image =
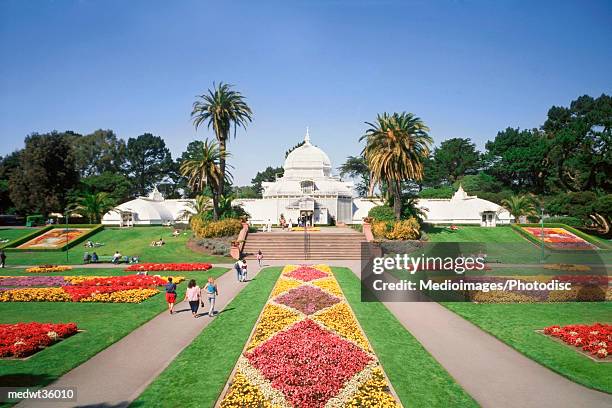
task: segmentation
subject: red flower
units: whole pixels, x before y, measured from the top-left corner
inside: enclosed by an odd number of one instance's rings
[[[600,358],[605,358],[612,353],[612,325],[598,323],[591,325],[568,325],[563,327],[557,326],[552,326],[544,328],[544,334],[559,338],[567,344],[578,347],[587,352]]]
[[[134,264],[129,266],[124,270],[129,271],[204,271],[208,270],[212,268],[212,264],[208,263],[143,263],[139,264]]]
[[[0,324],[0,357],[24,357],[33,354],[42,348],[50,345],[59,340],[70,336],[77,333],[77,327],[75,323],[61,324],[42,323],[32,322],[30,323],[4,324]]]

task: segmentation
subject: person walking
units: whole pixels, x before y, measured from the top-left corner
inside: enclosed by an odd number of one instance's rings
[[[191,279],[188,284],[188,287],[186,291],[185,298],[188,302],[191,310],[193,318],[197,318],[197,314],[201,296],[201,290],[199,286],[197,286],[195,279]]]
[[[242,274],[242,280],[240,281],[245,282],[247,279],[247,263],[246,259],[243,259],[242,262],[241,266]]]
[[[214,277],[209,277],[206,285],[204,288],[205,295],[208,299],[210,305],[208,313],[209,317],[213,317],[216,312],[214,311],[216,297],[218,296],[218,287],[216,283],[213,278]],[[202,299],[202,307],[204,307],[204,302]]]
[[[261,250],[259,250],[256,256],[256,258],[258,262],[259,267],[261,268],[262,264],[261,261],[262,263],[263,258],[263,254]]]
[[[166,296],[166,300],[168,304],[169,309],[169,313],[172,315],[174,311],[174,305],[176,301],[176,284],[173,283],[173,281],[172,277],[168,277],[168,281],[166,285],[165,286]]]
[[[0,262],[1,268],[5,268],[6,260],[7,257],[5,252],[4,250],[0,250]]]
[[[235,269],[237,274],[237,278],[238,282],[241,282],[242,280],[242,264],[240,258],[234,265],[234,269]]]

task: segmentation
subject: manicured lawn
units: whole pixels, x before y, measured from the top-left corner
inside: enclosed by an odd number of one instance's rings
[[[262,308],[266,302],[273,287],[280,274],[281,268],[273,267],[262,270],[252,282],[248,284],[215,320],[186,348],[179,355],[141,395],[131,406],[170,406],[193,407],[213,407],[224,387],[248,339]]]
[[[13,384],[21,386],[42,385],[47,384],[93,356],[157,315],[166,309],[165,297],[161,293],[139,304],[77,303],[32,302],[26,303],[18,302],[0,303],[0,323],[11,323],[35,321],[42,322],[75,322],[83,332],[60,342],[34,355],[26,360],[0,360],[0,383],[7,386]],[[185,272],[180,274],[188,279],[193,278],[202,282],[209,276],[220,276],[228,269],[222,268],[214,268],[205,272]],[[186,285],[184,282],[178,285],[178,298],[182,299]],[[89,270],[101,274],[115,273],[115,270],[107,271]]]
[[[374,349],[385,371],[404,406],[409,407],[461,407],[478,406],[476,402],[465,392],[443,368],[401,324],[383,304],[376,302],[361,302],[361,289],[359,280],[349,268],[333,268],[332,269],[361,325]]]
[[[81,244],[68,250],[68,259],[65,251],[49,252],[7,252],[7,265],[35,265],[47,263],[56,264],[81,264],[84,252],[95,252],[99,255],[112,255],[117,249],[124,255],[140,257],[141,262],[201,262],[224,263],[232,262],[230,258],[218,256],[209,256],[191,251],[185,246],[189,238],[189,234],[172,237],[172,229],[167,227],[156,227],[116,228],[107,228],[91,237],[92,242],[104,243],[104,246],[97,248],[86,248]],[[151,242],[160,238],[161,236],[167,244],[161,247],[150,247]]]
[[[40,228],[0,228],[0,240],[8,239],[10,241],[6,243],[0,243],[0,248],[8,244],[12,241],[27,235],[39,229]]]
[[[447,228],[427,226],[425,230],[431,242],[459,242],[508,243],[515,243],[526,242],[526,239],[509,227],[500,227],[490,228],[474,226],[459,226],[457,231],[452,231]]]
[[[580,384],[610,393],[612,392],[612,366],[608,363],[597,363],[568,346],[559,343],[534,331],[551,325],[590,324],[597,322],[608,323],[612,322],[612,304],[608,302],[597,303],[515,304],[493,304],[447,303],[443,305],[539,363]]]

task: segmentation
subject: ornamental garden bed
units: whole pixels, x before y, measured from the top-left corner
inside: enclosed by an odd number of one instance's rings
[[[589,325],[580,324],[563,326],[550,326],[536,332],[541,334],[578,352],[596,362],[612,362],[612,325],[599,323]]]
[[[49,277],[35,276],[9,277],[0,277],[0,302],[93,302],[116,303],[139,303],[159,293],[158,287],[167,284],[167,277],[142,275],[130,275],[109,277],[97,276],[53,276]],[[175,283],[183,282],[184,277],[177,276],[172,278]]]
[[[288,265],[284,269],[265,306],[237,363],[232,376],[218,402],[219,407],[268,406],[318,408],[326,406],[342,407],[355,406],[402,407],[381,366],[329,267],[323,265],[311,266],[298,266]]]
[[[212,268],[214,266],[209,263],[142,263],[138,264],[131,265],[124,270],[126,271],[206,271]]]
[[[4,360],[26,359],[39,351],[73,335],[78,332],[76,323],[59,324],[31,322],[30,323],[0,324],[0,358]]]

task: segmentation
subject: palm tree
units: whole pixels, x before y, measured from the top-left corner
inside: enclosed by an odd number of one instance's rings
[[[219,164],[221,181],[217,187],[217,197],[220,197],[224,191],[224,187],[226,168],[226,155],[227,149],[226,145],[232,129],[235,137],[237,128],[240,127],[246,129],[247,124],[252,121],[252,112],[249,106],[246,104],[245,99],[240,92],[232,90],[232,85],[221,82],[217,85],[213,84],[213,89],[208,89],[208,93],[198,96],[199,100],[196,100],[193,104],[193,108],[191,115],[196,130],[201,124],[206,123],[208,128],[212,127],[219,145],[219,149],[221,154]]]
[[[195,214],[199,215],[203,214],[213,208],[211,198],[205,195],[201,194],[196,197],[194,202],[190,202],[187,207],[180,216],[183,218],[187,218],[191,216],[195,213]]]
[[[362,153],[371,172],[371,186],[385,182],[394,199],[394,212],[396,219],[400,219],[402,210],[401,197],[401,181],[406,180],[420,181],[423,177],[423,162],[429,156],[432,140],[428,133],[429,129],[420,118],[411,113],[404,112],[391,114],[385,113],[377,115],[376,123],[365,122],[370,127],[359,140],[366,140],[366,145]]]
[[[537,214],[535,203],[533,197],[529,195],[514,195],[506,199],[502,200],[501,204],[515,219],[515,223],[519,223],[519,218],[523,216],[532,216]]]
[[[70,207],[69,205],[70,210],[88,218],[90,224],[98,223],[103,215],[115,207],[115,201],[111,198],[107,192],[99,192],[97,193],[86,193],[76,199],[76,200]]]
[[[197,150],[191,154],[181,163],[180,168],[181,175],[187,178],[187,182],[190,188],[197,192],[203,192],[206,185],[211,189],[212,195],[214,220],[219,219],[219,198],[218,187],[225,181],[231,181],[231,174],[227,171],[224,176],[221,171],[220,162],[229,154],[220,152],[219,145],[217,142],[206,139],[199,150]]]

